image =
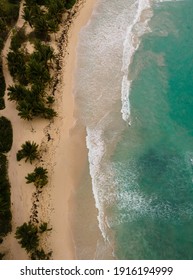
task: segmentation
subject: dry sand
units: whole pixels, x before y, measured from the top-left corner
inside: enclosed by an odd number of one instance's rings
[[[33,204],[37,204],[38,213],[37,217],[39,221],[49,222],[53,229],[51,232],[45,234],[40,243],[46,251],[53,250],[53,259],[76,259],[75,246],[71,228],[71,211],[73,211],[73,194],[77,185],[81,179],[83,175],[87,161],[87,151],[85,143],[85,133],[84,128],[78,126],[74,114],[75,108],[73,92],[73,84],[76,54],[76,49],[79,31],[88,21],[91,15],[96,0],[83,1],[83,7],[74,19],[69,31],[69,39],[67,49],[64,54],[61,63],[62,68],[59,75],[59,80],[55,93],[56,98],[55,109],[59,116],[53,121],[49,122],[45,120],[35,120],[31,122],[24,121],[19,118],[14,104],[8,101],[5,96],[6,108],[1,114],[11,120],[13,128],[13,145],[11,150],[8,154],[9,166],[9,178],[11,186],[11,196],[13,221],[13,229],[12,233],[8,235],[5,241],[1,246],[1,251],[7,251],[7,259],[26,259],[27,256],[24,250],[20,246],[14,236],[15,231],[17,226],[29,221]],[[49,183],[38,197],[34,195],[35,189],[34,185],[26,185],[25,180],[25,176],[34,169],[34,165],[28,163],[16,161],[16,154],[22,145],[26,140],[36,141],[40,146],[42,154],[42,160],[35,163],[35,166],[42,166],[48,169],[49,175]],[[8,71],[5,58],[8,52],[10,43],[10,36],[6,43],[3,53],[3,65],[7,86],[13,83]],[[20,16],[17,26],[22,26],[23,22]]]

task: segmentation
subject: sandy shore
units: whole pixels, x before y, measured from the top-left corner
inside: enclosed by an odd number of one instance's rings
[[[62,79],[63,83],[63,92],[62,105],[61,105],[64,116],[64,120],[62,124],[60,136],[61,137],[55,154],[56,164],[54,168],[53,179],[55,183],[54,187],[56,191],[53,191],[54,210],[51,215],[52,224],[54,229],[51,234],[52,246],[56,250],[53,250],[53,259],[72,259],[76,258],[75,253],[75,246],[71,228],[71,224],[70,220],[73,203],[72,197],[75,189],[80,180],[86,164],[87,156],[87,151],[85,143],[85,132],[84,128],[78,126],[75,118],[74,117],[75,106],[74,102],[73,89],[74,71],[76,63],[76,49],[78,37],[78,34],[82,26],[86,24],[90,17],[96,0],[88,0],[75,20],[69,33],[69,42],[67,50],[68,55],[66,57],[64,61],[65,65]]]
[[[14,104],[8,101],[5,96],[6,108],[1,114],[11,120],[13,128],[13,145],[11,150],[8,155],[9,165],[9,178],[11,185],[12,219],[13,229],[12,233],[8,235],[5,241],[1,246],[1,251],[5,251],[7,259],[26,259],[27,255],[14,238],[14,234],[17,226],[29,221],[32,210],[32,205],[36,203],[38,210],[37,220],[48,222],[54,229],[42,238],[41,244],[45,250],[53,250],[53,259],[76,259],[74,240],[71,229],[71,224],[70,220],[74,202],[72,198],[76,187],[81,179],[84,172],[87,159],[87,151],[85,143],[85,131],[83,127],[78,126],[74,115],[75,106],[73,92],[73,84],[76,54],[76,49],[79,31],[88,21],[93,10],[96,0],[81,1],[84,2],[80,12],[76,16],[70,28],[69,33],[68,47],[62,58],[62,70],[58,76],[60,80],[55,92],[56,100],[55,109],[58,113],[58,117],[53,121],[49,123],[45,120],[35,120],[31,122],[24,121],[19,118]],[[36,142],[41,146],[42,158],[41,162],[36,162],[36,166],[42,166],[47,168],[50,176],[49,183],[44,189],[38,198],[34,195],[35,189],[34,185],[26,185],[25,180],[25,176],[34,169],[34,164],[33,166],[28,163],[16,161],[16,154],[22,145],[27,140],[32,140]],[[6,43],[3,53],[3,65],[7,87],[13,83],[8,71],[5,57],[8,53],[10,42],[10,36]],[[22,26],[23,22],[20,16],[17,26]],[[48,142],[48,133],[51,138]]]

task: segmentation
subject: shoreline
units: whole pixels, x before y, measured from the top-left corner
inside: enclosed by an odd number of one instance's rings
[[[7,93],[5,97],[6,108],[2,111],[3,115],[11,121],[13,128],[13,145],[11,150],[8,154],[9,165],[8,170],[11,189],[12,232],[5,238],[5,242],[1,247],[5,251],[7,259],[28,259],[26,252],[18,243],[14,236],[16,227],[29,220],[35,198],[35,186],[26,186],[25,177],[35,167],[27,163],[16,161],[16,152],[27,139],[39,143],[42,154],[41,166],[48,168],[49,178],[49,182],[39,197],[38,214],[38,220],[48,222],[53,229],[51,232],[46,233],[45,237],[40,241],[45,250],[53,250],[52,259],[76,259],[74,240],[72,236],[71,227],[71,221],[74,202],[72,198],[75,189],[81,177],[86,164],[87,157],[87,153],[85,141],[85,129],[77,126],[75,116],[75,105],[73,93],[74,73],[76,65],[76,50],[79,31],[88,21],[92,13],[96,0],[83,1],[79,0],[73,9],[74,13],[70,19],[69,24],[63,34],[60,31],[55,35],[60,37],[57,44],[53,42],[55,46],[59,48],[59,53],[63,55],[59,57],[59,73],[56,75],[58,79],[54,93],[56,97],[55,108],[58,114],[56,118],[50,122],[40,119],[27,122],[20,119],[15,108],[15,105],[7,100]],[[3,51],[4,73],[6,73],[6,88],[12,83],[12,79],[8,71],[5,58],[10,44],[10,33]],[[20,16],[16,26],[22,26],[21,11],[22,3],[20,9]],[[48,140],[48,132],[51,137],[51,141]],[[61,40],[66,38],[67,42]],[[41,164],[38,161],[36,165]],[[63,23],[61,29],[64,28]]]
[[[82,175],[84,172],[87,161],[86,135],[85,128],[78,125],[78,121],[75,117],[75,102],[73,93],[74,83],[74,75],[76,67],[76,52],[78,40],[78,36],[81,29],[88,21],[92,13],[96,0],[90,0],[84,2],[82,7],[77,16],[73,21],[68,34],[68,45],[66,51],[66,57],[65,55],[62,77],[64,85],[63,89],[65,93],[63,100],[63,111],[65,116],[64,118],[63,127],[59,127],[63,133],[61,133],[61,139],[56,151],[55,158],[60,160],[56,162],[53,178],[55,185],[56,192],[53,192],[55,204],[55,211],[53,211],[51,217],[53,228],[54,230],[51,232],[52,248],[57,248],[57,250],[53,251],[53,259],[76,259],[76,256],[74,240],[72,232],[72,213],[74,209],[74,204],[75,202],[73,197],[76,188],[81,179]],[[60,183],[64,181],[64,185]],[[63,209],[61,209],[61,205],[63,205]]]

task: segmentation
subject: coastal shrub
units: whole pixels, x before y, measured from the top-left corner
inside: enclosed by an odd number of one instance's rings
[[[43,188],[41,187],[45,186],[48,182],[48,174],[47,176],[48,172],[47,169],[46,169],[42,167],[36,167],[34,170],[34,172],[28,174],[25,178],[26,178],[26,182],[27,184],[31,183],[35,183],[33,184],[37,187]]]
[[[13,135],[12,126],[10,121],[4,117],[0,117],[0,151],[1,153],[5,153],[9,151],[11,148],[13,139]]]
[[[24,158],[25,158],[25,162],[29,161],[32,164],[33,161],[39,158],[39,154],[38,149],[39,146],[33,141],[34,142],[26,141],[23,145],[22,143],[21,149],[18,151],[16,156],[17,160],[18,161],[19,161]]]
[[[11,231],[11,217],[10,204],[11,206],[10,197],[10,185],[8,180],[7,169],[7,159],[5,155],[1,154],[0,155],[0,237],[4,237],[7,233]]]

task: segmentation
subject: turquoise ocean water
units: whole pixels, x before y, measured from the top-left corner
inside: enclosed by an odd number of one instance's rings
[[[87,142],[93,193],[98,211],[98,217],[99,227],[106,242],[111,244],[115,258],[120,259],[193,259],[193,35],[193,1],[180,1],[156,2],[127,0],[117,1],[99,1],[90,22],[82,31],[78,51],[77,87],[75,92],[76,100],[79,105],[79,117],[87,129]]]

